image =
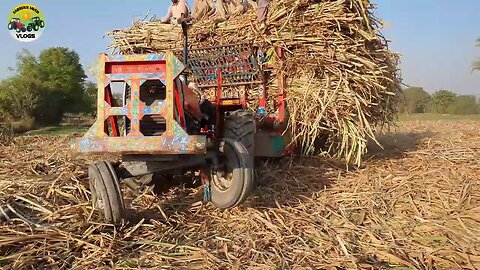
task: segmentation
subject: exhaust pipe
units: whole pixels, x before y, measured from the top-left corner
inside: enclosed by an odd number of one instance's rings
[[[181,24],[182,28],[184,41],[183,44],[183,61],[184,65],[188,68],[188,30],[188,25],[186,21],[184,19]],[[183,79],[185,84],[188,85],[187,77],[186,75],[182,75]]]

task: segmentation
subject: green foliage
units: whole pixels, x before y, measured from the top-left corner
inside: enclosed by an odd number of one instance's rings
[[[457,96],[456,94],[450,91],[446,90],[439,90],[432,95],[432,112],[443,114],[449,113],[448,112],[449,107],[453,104]]]
[[[455,101],[449,106],[449,113],[457,115],[470,115],[479,113],[477,101],[475,96],[469,95],[462,95],[457,97],[456,97]]]
[[[399,112],[403,114],[429,113],[438,114],[469,115],[480,114],[480,103],[478,103],[475,96],[467,95],[458,95],[451,91],[445,90],[440,90],[436,92],[431,96],[422,88],[418,87],[411,87],[403,90],[403,99],[399,107],[400,108]]]
[[[428,111],[428,106],[431,100],[431,96],[421,87],[410,87],[403,91],[404,96],[404,100],[400,105],[400,112],[409,114],[414,113],[424,113]]]
[[[83,103],[85,104],[84,111],[85,112],[90,114],[94,114],[96,112],[97,102],[97,94],[98,90],[96,84],[92,82],[86,82],[84,86],[84,101]]]
[[[58,47],[43,50],[37,58],[25,50],[17,55],[17,74],[13,77],[0,83],[0,113],[3,113],[4,118],[9,117],[16,119],[32,117],[40,124],[54,124],[59,122],[62,118],[63,114],[69,112],[74,113],[91,111],[91,100],[87,95],[89,84],[85,82],[86,76],[77,53],[66,48]]]
[[[41,99],[41,93],[43,90],[40,83],[36,79],[25,80],[20,77],[14,77],[0,82],[0,109],[3,113],[4,118],[11,119],[9,118],[18,119],[25,117],[29,117],[33,116]]]

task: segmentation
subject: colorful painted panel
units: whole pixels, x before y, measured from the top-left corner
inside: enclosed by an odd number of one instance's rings
[[[105,58],[107,62],[122,62],[141,61],[153,61],[164,60],[166,56],[165,54],[145,54],[141,55],[105,55]]]
[[[165,137],[106,137],[102,138],[90,137],[86,137],[79,139],[71,145],[72,149],[76,152],[83,153],[97,153],[95,154],[108,153],[137,154],[204,154],[206,151],[206,140],[205,136],[181,136]]]
[[[163,55],[150,54],[146,55],[112,56],[103,54],[99,56],[98,67],[98,83],[97,121],[83,137],[73,142],[72,147],[76,152],[85,153],[113,153],[136,154],[189,154],[206,152],[206,136],[189,136],[174,119],[173,92],[174,82],[185,67],[170,51],[169,52]],[[159,80],[165,87],[165,98],[147,106],[140,98],[141,85],[148,80]],[[165,118],[166,122],[166,130],[160,136],[145,136],[141,132],[140,123],[143,116],[154,116]],[[110,99],[112,92],[110,84],[114,81],[122,81],[128,84],[130,97],[121,107],[113,107]],[[114,116],[130,120],[127,136],[109,137],[106,132],[106,126],[107,120]]]

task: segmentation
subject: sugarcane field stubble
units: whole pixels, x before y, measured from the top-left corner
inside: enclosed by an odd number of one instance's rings
[[[368,143],[370,152],[365,159],[364,168],[347,171],[344,164],[333,159],[314,157],[301,157],[268,163],[259,170],[259,187],[241,207],[227,211],[218,210],[212,204],[202,205],[202,188],[175,185],[155,194],[149,189],[139,194],[125,187],[123,191],[127,207],[135,213],[124,226],[116,227],[104,224],[101,213],[92,209],[88,186],[87,165],[94,159],[72,155],[68,149],[69,140],[81,134],[53,137],[47,136],[17,136],[11,145],[0,147],[0,206],[10,220],[0,213],[0,265],[5,269],[102,269],[113,266],[117,269],[383,269],[477,269],[480,265],[480,158],[480,122],[476,121],[401,122],[394,132],[377,137],[386,149],[382,149],[373,142]],[[118,157],[102,157],[114,161]]]

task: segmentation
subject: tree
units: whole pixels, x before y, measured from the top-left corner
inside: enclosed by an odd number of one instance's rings
[[[42,86],[35,80],[24,80],[19,77],[14,77],[9,79],[5,80],[0,83],[0,109],[4,115],[15,119],[26,118],[32,118],[41,99]]]
[[[97,100],[97,95],[98,89],[96,84],[90,81],[85,83],[84,90],[84,103],[83,101],[84,106],[83,111],[87,113],[91,113],[92,114],[96,112]]]
[[[410,113],[423,113],[427,112],[427,108],[430,101],[431,97],[423,88],[419,87],[410,87],[403,91],[404,96],[403,107],[401,108],[401,112],[412,114]]]
[[[68,112],[80,112],[82,107],[77,105],[83,101],[84,91],[84,81],[86,76],[77,53],[66,48],[57,47],[47,49],[42,51],[37,60],[29,54],[20,55],[19,60],[19,65],[17,69],[20,77],[29,78],[37,78],[41,81],[43,88],[48,89],[48,91],[44,93],[42,103],[37,113],[38,121],[55,123],[61,120],[63,113]]]
[[[85,107],[86,97],[85,99],[87,85],[85,81],[86,76],[77,53],[66,48],[57,47],[43,50],[37,58],[25,50],[17,55],[17,74],[13,77],[0,83],[0,110],[5,114],[9,114],[15,118],[32,117],[41,124],[52,124],[57,123],[61,120],[64,113],[69,112],[80,112],[91,109]]]
[[[451,114],[466,115],[475,114],[479,113],[477,101],[475,96],[471,95],[463,95],[456,97],[455,101],[451,104],[449,110]]]
[[[455,99],[457,95],[454,93],[450,91],[446,90],[440,90],[436,92],[432,95],[433,112],[444,114],[448,113],[449,106],[454,103]]]

